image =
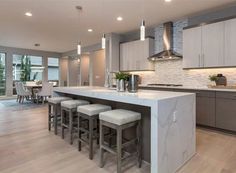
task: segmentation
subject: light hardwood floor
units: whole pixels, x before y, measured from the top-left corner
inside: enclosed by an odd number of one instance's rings
[[[106,154],[108,158],[104,168],[98,168],[98,153],[95,153],[95,157],[93,161],[88,159],[88,151],[84,147],[82,152],[78,152],[76,145],[70,146],[66,141],[61,139],[60,136],[55,136],[52,132],[48,132],[47,127],[47,107],[43,106],[33,106],[29,104],[28,106],[5,106],[1,100],[0,105],[0,173],[82,173],[113,173],[116,169],[115,157]],[[187,164],[178,171],[178,173],[236,173],[236,136],[202,129],[197,129],[197,153]],[[146,164],[143,165],[142,169],[137,168],[132,160],[129,160],[125,167],[125,172],[132,173],[146,173],[150,172],[150,167]]]

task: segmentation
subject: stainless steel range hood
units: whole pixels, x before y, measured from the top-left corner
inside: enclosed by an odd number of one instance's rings
[[[148,57],[148,60],[153,61],[168,60],[181,59],[182,57],[183,56],[173,50],[173,23],[171,22],[166,22],[168,23],[164,23],[164,28],[163,39],[163,43],[164,49],[163,51],[153,55],[150,57]]]

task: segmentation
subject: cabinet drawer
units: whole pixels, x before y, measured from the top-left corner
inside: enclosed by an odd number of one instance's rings
[[[199,90],[185,89],[174,89],[174,91],[179,92],[184,92],[195,93],[197,97],[207,97],[214,98],[215,96],[215,92],[213,91],[205,91]]]
[[[236,92],[216,92],[216,98],[231,99],[236,100]]]

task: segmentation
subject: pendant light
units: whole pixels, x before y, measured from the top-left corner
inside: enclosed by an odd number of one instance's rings
[[[105,34],[103,34],[102,39],[102,44],[101,42],[102,46],[102,49],[105,49],[106,47],[106,41]]]
[[[79,44],[77,46],[77,54],[80,55],[81,55],[81,42],[79,42]]]
[[[77,46],[77,54],[80,55],[81,55],[81,43],[80,40]],[[79,19],[79,15],[82,10],[82,6],[76,6],[76,8],[78,12],[78,19]],[[79,24],[79,20],[78,21],[78,26]]]
[[[143,19],[140,27],[140,40],[143,41],[145,40],[145,22]]]

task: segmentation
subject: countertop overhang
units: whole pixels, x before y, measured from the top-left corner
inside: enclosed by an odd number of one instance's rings
[[[183,96],[192,95],[193,95],[193,93],[175,92],[164,91],[144,90],[140,90],[139,89],[137,93],[121,92],[117,92],[116,90],[103,87],[91,87],[85,86],[87,87],[58,87],[54,88],[54,92],[60,92],[68,94],[77,95],[88,97],[95,97],[101,99],[119,101],[117,102],[122,102],[134,104],[146,106],[151,106],[161,100],[169,99]]]

